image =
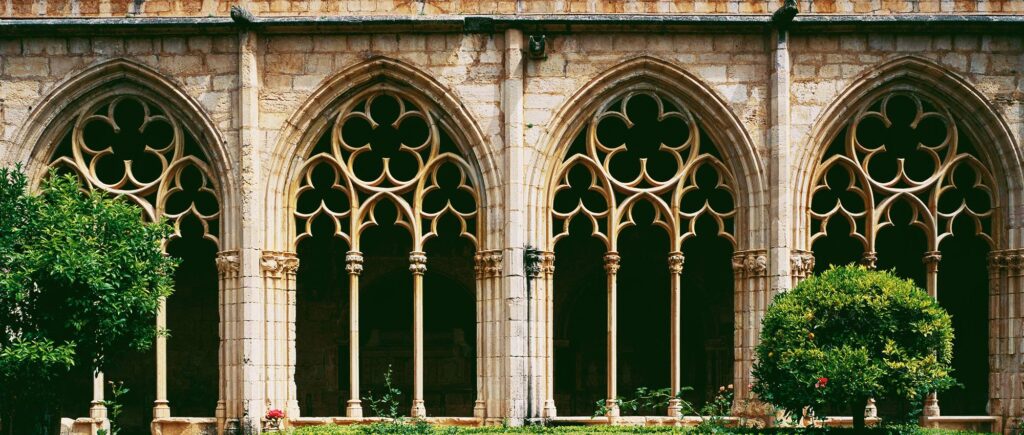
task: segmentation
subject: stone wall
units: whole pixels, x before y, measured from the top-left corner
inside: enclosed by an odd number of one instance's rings
[[[248,2],[253,11],[260,14],[289,16],[302,15],[371,14],[392,15],[563,13],[636,13],[643,14],[666,13],[731,13],[754,14],[770,13],[782,5],[782,0],[604,0],[596,1],[574,0],[540,1],[490,0],[322,0],[303,2],[280,0],[256,0]],[[7,17],[71,16],[94,17],[116,17],[131,16],[150,17],[227,15],[231,5],[238,2],[226,0],[189,0],[185,1],[151,0],[128,2],[109,0],[10,0],[0,12]],[[1011,13],[1024,11],[1024,6],[1013,0],[799,0],[798,5],[803,12],[826,14],[969,13]]]
[[[225,187],[221,252],[222,402],[216,421],[221,431],[230,420],[251,431],[267,406],[298,410],[294,389],[294,295],[294,178],[312,143],[346,96],[374,83],[387,82],[437,103],[439,121],[459,131],[463,154],[479,173],[484,223],[478,247],[478,322],[481,358],[476,371],[486,405],[473,413],[491,423],[549,416],[544,395],[552,356],[545,331],[553,317],[543,306],[553,292],[550,268],[531,276],[524,269],[524,249],[528,244],[550,254],[548,194],[553,172],[582,123],[604,96],[637,83],[654,83],[665,92],[685,94],[707,127],[728,140],[717,143],[738,180],[740,217],[735,266],[737,293],[735,356],[738,392],[748,380],[760,316],[772,294],[789,288],[807,272],[807,179],[819,153],[856,99],[903,76],[930,83],[971,109],[958,114],[996,138],[989,153],[1005,177],[1005,234],[995,246],[1000,251],[1024,246],[1019,209],[1024,176],[1019,146],[1024,138],[1024,44],[1018,23],[989,28],[934,24],[899,25],[914,14],[1018,13],[1024,4],[1016,1],[801,0],[800,10],[810,14],[900,15],[891,24],[845,25],[833,28],[794,27],[789,33],[770,26],[767,17],[782,1],[323,1],[256,1],[245,4],[257,17],[403,15],[420,19],[452,15],[591,14],[602,19],[630,13],[756,13],[747,26],[724,28],[712,23],[675,26],[644,23],[571,30],[589,16],[565,15],[563,23],[478,30],[425,28],[406,22],[376,22],[372,28],[307,25],[299,30],[267,24],[264,28],[235,27],[226,17],[233,2],[216,0],[176,2],[152,0],[138,2],[14,0],[0,6],[2,17],[33,18],[76,17],[198,17],[157,30],[144,20],[112,24],[113,31],[97,36],[66,22],[20,34],[4,29],[16,19],[0,22],[0,164],[23,163],[37,176],[49,161],[53,146],[47,132],[72,118],[61,110],[92,90],[129,81],[173,89],[196,115],[184,121],[208,150]],[[991,415],[1008,419],[1024,415],[1020,368],[1019,289],[993,284]],[[547,34],[544,58],[527,57],[528,36]],[[185,420],[167,420],[168,425],[192,424]]]

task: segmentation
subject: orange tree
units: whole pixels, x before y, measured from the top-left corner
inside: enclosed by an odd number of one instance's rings
[[[909,280],[902,279],[889,272],[869,270],[861,266],[832,267],[820,275],[808,278],[791,291],[777,295],[765,315],[753,373],[755,380],[753,391],[763,400],[798,416],[804,407],[811,407],[820,413],[827,409],[849,409],[857,428],[864,427],[864,407],[869,398],[901,401],[912,406],[919,406],[927,392],[944,390],[956,384],[950,373],[953,333],[950,317],[938,303]]]
[[[0,434],[52,433],[57,421],[53,401],[72,365],[103,368],[109,355],[148,348],[156,336],[155,320],[160,299],[171,294],[176,261],[164,255],[161,244],[171,232],[167,223],[144,223],[138,206],[94,191],[83,192],[75,177],[50,175],[37,196],[28,192],[25,176],[18,170],[0,168]]]

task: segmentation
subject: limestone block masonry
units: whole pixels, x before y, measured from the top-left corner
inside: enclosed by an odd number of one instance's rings
[[[178,278],[179,293],[209,289],[203,307],[168,298],[155,326],[182,331],[160,339],[139,369],[114,368],[82,374],[80,415],[61,415],[71,434],[106,426],[105,379],[139,379],[132,420],[154,433],[261,434],[267,410],[282,409],[289,427],[375,419],[367,395],[380,390],[382,369],[391,365],[403,390],[401,414],[443,423],[469,425],[561,420],[621,424],[671,424],[685,413],[677,399],[653,416],[620,411],[617,399],[644,378],[654,387],[735,385],[734,415],[764,417],[766,408],[749,391],[761,319],[772,298],[828,265],[853,261],[906,274],[946,305],[965,296],[951,293],[967,281],[974,295],[989,295],[968,316],[984,326],[960,328],[987,358],[962,356],[968,404],[932,394],[922,404],[924,425],[1012,432],[1024,416],[1024,4],[1016,0],[313,0],[13,0],[0,5],[0,165],[22,164],[36,185],[51,167],[76,174],[90,187],[123,196],[143,207],[146,219],[166,219],[176,226],[167,251],[199,266]],[[647,313],[631,311],[639,294],[657,295],[658,346],[630,331]],[[650,294],[633,284],[639,258],[657,260],[648,273],[660,289]],[[464,286],[465,306],[446,299],[441,308],[466,310],[465,315],[437,311],[439,293]],[[910,251],[890,241],[900,225],[922,231]],[[628,240],[648,227],[666,242],[662,249]],[[951,246],[975,246],[977,267],[967,270]],[[381,298],[408,319],[381,322]],[[664,361],[656,375],[643,373],[645,351]],[[609,412],[590,419],[598,398]]]

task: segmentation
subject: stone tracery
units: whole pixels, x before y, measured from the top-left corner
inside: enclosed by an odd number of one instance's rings
[[[346,270],[349,276],[350,338],[350,398],[345,412],[352,417],[362,417],[359,386],[358,312],[359,282],[364,263],[360,245],[364,231],[372,227],[392,224],[383,220],[379,205],[386,203],[394,215],[393,224],[407,232],[411,242],[407,269],[413,281],[413,374],[412,415],[417,418],[426,415],[423,390],[423,286],[428,267],[427,242],[451,231],[477,247],[480,241],[478,212],[480,197],[473,181],[473,169],[458,150],[447,129],[430,109],[429,103],[389,85],[384,84],[371,87],[355,95],[342,104],[334,121],[301,168],[296,188],[297,203],[294,214],[297,230],[295,245],[313,236],[316,222],[323,220],[333,229],[332,236],[345,242],[349,247]],[[496,276],[491,266],[480,266],[481,279]],[[478,384],[475,414],[483,413],[481,390]]]
[[[586,124],[562,162],[555,170],[555,180],[549,195],[551,213],[549,247],[571,235],[571,229],[581,221],[590,227],[590,235],[602,242],[608,252],[603,256],[608,288],[607,402],[609,418],[619,416],[617,400],[617,284],[620,267],[619,238],[626,229],[648,223],[663,230],[669,235],[668,264],[670,279],[671,365],[670,387],[674,392],[681,389],[680,313],[684,244],[701,236],[721,237],[735,251],[737,244],[733,231],[737,212],[735,205],[735,179],[711,140],[701,129],[700,122],[682,101],[652,89],[638,89],[622,93],[603,104]],[[549,380],[545,409],[547,416],[554,416],[553,389]],[[669,415],[679,415],[682,411],[678,400],[669,405]],[[764,256],[760,263],[764,270]]]

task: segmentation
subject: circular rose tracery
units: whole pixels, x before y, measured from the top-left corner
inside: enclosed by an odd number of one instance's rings
[[[992,244],[993,175],[974,153],[967,139],[961,136],[954,118],[948,109],[916,93],[896,91],[884,95],[860,110],[851,120],[824,157],[815,172],[809,212],[812,226],[811,243],[829,236],[826,229],[832,220],[840,218],[856,223],[850,234],[862,243],[863,252],[874,252],[877,232],[889,224],[892,207],[909,207],[910,224],[924,228],[929,242],[928,250],[936,250],[941,240],[953,234],[953,222],[967,219],[972,222],[976,233]]]
[[[187,219],[195,221],[203,231],[202,237],[217,243],[216,234],[220,211],[216,180],[210,177],[211,169],[205,156],[193,137],[160,105],[139,95],[129,94],[102,98],[81,112],[75,119],[68,136],[52,157],[50,166],[76,174],[87,186],[130,199],[142,208],[146,219],[153,221],[166,217],[175,227],[172,239],[182,237],[182,223]]]
[[[609,250],[615,250],[618,232],[634,223],[634,208],[649,205],[654,209],[639,213],[673,234],[673,250],[680,250],[683,242],[697,234],[697,221],[710,218],[720,234],[736,246],[732,226],[736,213],[734,197],[735,178],[721,160],[715,146],[701,133],[698,121],[680,102],[651,90],[639,90],[611,99],[595,114],[584,128],[557,170],[557,183],[551,197],[553,243],[569,235],[570,229],[580,219],[588,220],[594,236],[604,241]]]
[[[427,240],[437,236],[438,221],[455,218],[460,235],[476,242],[479,196],[470,177],[472,171],[468,163],[452,145],[443,127],[436,124],[432,114],[415,98],[385,85],[364,91],[343,104],[336,117],[301,169],[297,188],[295,216],[297,229],[296,243],[313,235],[314,223],[325,219],[333,224],[335,237],[345,240],[353,250],[358,250],[358,239],[363,229],[378,223],[374,212],[378,204],[393,205],[396,212],[395,223],[407,229],[413,237],[414,250],[420,249]]]

